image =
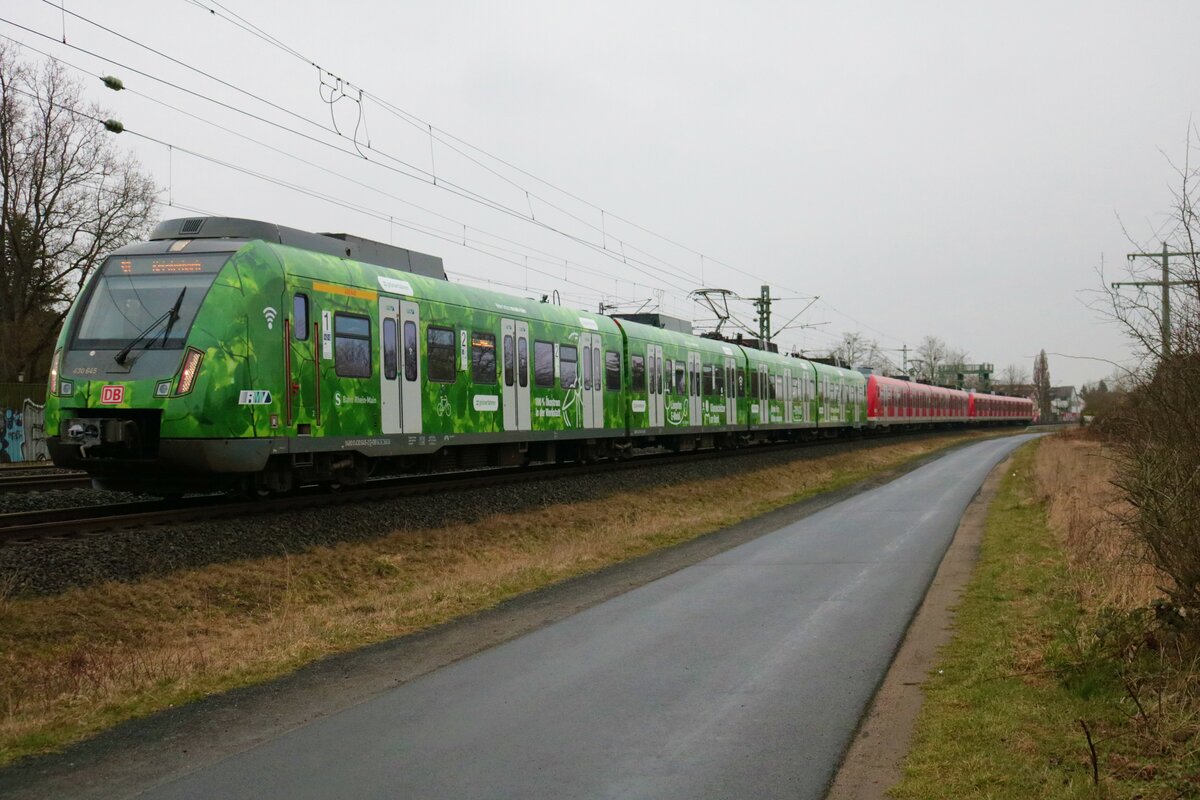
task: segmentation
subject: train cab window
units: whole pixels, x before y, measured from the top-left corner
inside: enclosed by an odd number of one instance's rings
[[[383,352],[384,376],[386,380],[394,380],[397,376],[398,353],[397,328],[395,319],[389,317],[384,319],[383,326]]]
[[[308,297],[304,294],[296,294],[293,298],[293,308],[292,335],[295,340],[307,340],[309,335],[308,322]]]
[[[404,366],[405,380],[411,382],[416,381],[418,373],[418,358],[417,327],[414,321],[409,320],[404,323],[403,327],[404,349]]]
[[[334,353],[335,357],[335,372],[338,376],[363,378],[371,376],[371,323],[367,317],[336,312],[335,317]]]
[[[554,384],[554,345],[548,342],[534,341],[534,380],[535,386],[543,388],[551,388]]]
[[[517,356],[518,378],[518,384],[520,388],[524,388],[528,386],[529,378],[529,364],[528,339],[524,336],[520,336],[517,341]]]
[[[560,386],[564,389],[575,388],[578,384],[578,351],[575,346],[561,345],[559,356]]]
[[[481,384],[495,384],[497,375],[496,364],[496,339],[493,334],[473,332],[471,358],[473,382]]]
[[[451,383],[455,382],[455,348],[454,343],[455,337],[453,329],[433,326],[429,326],[427,330],[427,353],[428,377],[430,381]]]
[[[605,365],[606,387],[607,391],[620,391],[621,387],[621,354],[616,351],[605,351]]]
[[[504,385],[510,387],[514,385],[514,340],[512,334],[505,334],[502,341],[503,353],[503,359]]]

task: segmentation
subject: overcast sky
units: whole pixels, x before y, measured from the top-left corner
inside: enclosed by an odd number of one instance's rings
[[[1199,101],[1195,36],[1200,29],[1200,2],[833,3],[560,3],[253,2],[236,0],[66,1],[65,8],[213,76],[207,77],[97,28],[43,0],[9,0],[0,17],[48,35],[50,40],[1,22],[0,33],[81,67],[87,94],[133,131],[173,145],[168,147],[126,133],[117,142],[133,150],[163,188],[164,218],[202,212],[263,219],[309,230],[346,231],[439,255],[451,276],[531,297],[558,289],[565,304],[595,309],[602,300],[632,310],[648,300],[681,317],[705,317],[686,295],[702,285],[754,296],[764,281],[774,287],[776,327],[801,310],[813,294],[821,297],[778,342],[819,352],[853,329],[896,349],[933,333],[977,360],[1030,367],[1037,350],[1123,361],[1129,356],[1120,332],[1086,307],[1102,258],[1113,278],[1131,248],[1120,225],[1146,247],[1156,247],[1172,201],[1172,159],[1183,160],[1187,128]],[[1112,373],[1104,362],[1050,357],[1052,381],[1077,385]],[[296,58],[227,21],[236,13],[304,58]],[[305,189],[307,195],[203,158],[235,165]],[[116,74],[131,91],[112,93],[91,76]],[[754,311],[739,301],[734,314],[748,326]],[[134,68],[191,90],[192,95],[135,73]],[[307,60],[353,84],[340,87]],[[218,100],[276,125],[215,105]]]

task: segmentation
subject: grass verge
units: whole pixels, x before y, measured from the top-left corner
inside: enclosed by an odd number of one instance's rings
[[[895,798],[1172,798],[1200,796],[1200,771],[1196,759],[1196,721],[1193,712],[1171,710],[1172,692],[1163,692],[1162,675],[1178,672],[1168,664],[1166,644],[1134,609],[1115,610],[1111,599],[1146,595],[1131,589],[1126,564],[1111,545],[1097,544],[1099,509],[1114,498],[1114,488],[1093,477],[1096,467],[1055,437],[1021,448],[989,511],[979,563],[958,610],[955,636],[928,680],[925,701],[901,782],[890,791]],[[1085,492],[1085,503],[1068,514],[1063,503],[1068,485]],[[1090,537],[1064,523],[1070,519],[1087,522]],[[1047,493],[1043,481],[1055,480],[1063,491]],[[1107,565],[1089,559],[1085,554],[1107,553]],[[1158,685],[1157,698],[1147,690]]]
[[[400,531],[375,540],[316,548],[299,554],[226,563],[133,582],[89,586],[49,597],[0,599],[0,764],[66,745],[119,722],[216,692],[270,680],[321,657],[424,629],[497,604],[531,590],[687,540],[817,494],[841,488],[943,449],[988,435],[978,433],[923,441],[905,441],[819,458],[799,458],[788,465],[673,486],[653,487],[587,502],[532,509],[434,529]]]

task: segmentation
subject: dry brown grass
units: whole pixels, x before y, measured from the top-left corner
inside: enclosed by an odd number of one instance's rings
[[[1146,607],[1164,594],[1162,586],[1167,577],[1150,565],[1143,548],[1122,523],[1130,509],[1113,482],[1117,471],[1104,441],[1082,430],[1043,439],[1037,450],[1034,467],[1039,499],[1047,503],[1047,522],[1061,542],[1068,565],[1077,585],[1083,607],[1091,612],[1107,607],[1126,611]]]
[[[499,603],[518,594],[691,538],[816,493],[832,489],[980,435],[966,434],[946,439],[897,443],[871,449],[793,462],[788,466],[684,485],[648,489],[593,501],[499,515],[474,523],[422,530],[400,530],[377,540],[314,549],[300,554],[216,565],[128,584],[114,583],[81,588],[48,598],[9,598],[0,604],[0,763],[62,745],[120,721],[227,688],[263,681],[326,655],[420,630]]]

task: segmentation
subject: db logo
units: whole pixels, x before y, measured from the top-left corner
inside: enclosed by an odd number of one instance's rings
[[[100,401],[103,404],[118,404],[124,401],[125,387],[120,385],[107,385],[102,387]]]

